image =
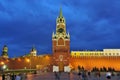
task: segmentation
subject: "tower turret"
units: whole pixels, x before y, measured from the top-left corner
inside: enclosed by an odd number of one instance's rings
[[[53,31],[52,38],[54,38],[54,33]]]
[[[30,52],[30,55],[33,56],[37,56],[37,51],[34,46],[33,46]]]
[[[0,55],[4,58],[8,58],[8,49],[7,45],[4,45],[2,52],[2,55]]]

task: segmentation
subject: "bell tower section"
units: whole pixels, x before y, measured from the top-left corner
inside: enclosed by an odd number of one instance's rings
[[[53,65],[58,66],[59,66],[59,71],[64,71],[64,66],[68,66],[69,64],[70,50],[70,37],[69,33],[66,33],[66,24],[65,19],[62,14],[62,9],[60,9],[60,11],[59,15],[56,20],[56,32],[54,33],[53,31],[52,38],[52,44],[53,58]]]

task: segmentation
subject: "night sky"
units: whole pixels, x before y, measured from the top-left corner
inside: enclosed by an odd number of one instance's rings
[[[71,38],[71,50],[100,50],[107,48],[120,48],[120,0],[0,0],[0,54],[2,53],[2,49],[5,44],[8,46],[9,51],[8,53],[10,57],[14,57],[21,56],[30,52],[32,45],[36,45],[35,46],[38,51],[38,54],[45,54],[47,53],[52,54],[52,32],[56,30],[56,19],[59,14],[60,7],[62,7],[63,14],[66,19],[66,23],[67,31],[69,31]]]

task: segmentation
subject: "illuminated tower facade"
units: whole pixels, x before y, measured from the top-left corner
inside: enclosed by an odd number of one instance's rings
[[[62,14],[62,9],[60,9],[60,11],[59,15],[56,20],[56,32],[54,33],[53,31],[52,38],[52,43],[53,57],[53,65],[58,66],[59,66],[59,71],[64,71],[64,66],[68,66],[69,64],[70,50],[70,37],[69,33],[66,33],[66,23],[65,19]]]
[[[8,58],[8,48],[5,44],[2,51],[2,55],[0,55],[4,58]]]

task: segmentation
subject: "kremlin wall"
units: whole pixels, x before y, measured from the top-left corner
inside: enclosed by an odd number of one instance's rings
[[[3,48],[2,53],[0,59],[0,67],[4,66],[2,65],[7,65],[7,66],[9,70],[20,69],[35,69],[42,70],[47,69],[45,70],[51,71],[53,70],[53,66],[57,66],[59,71],[64,71],[64,67],[67,66],[68,66],[72,69],[77,69],[79,65],[80,66],[84,67],[85,70],[91,70],[95,67],[99,68],[99,69],[104,67],[106,68],[110,67],[115,69],[116,70],[120,70],[120,49],[103,49],[103,51],[87,51],[89,50],[83,51],[71,51],[70,53],[70,34],[66,32],[66,23],[65,19],[62,14],[62,9],[60,9],[60,11],[59,15],[56,20],[56,32],[53,32],[52,37],[52,51],[53,53],[51,54],[37,55],[37,50],[33,46],[29,54],[18,57],[13,58],[9,58],[8,53],[8,47],[5,45]]]
[[[72,65],[73,66],[77,68],[79,64],[80,65],[83,66],[85,69],[90,70],[94,67],[100,68],[99,69],[104,67],[109,68],[109,67],[113,68],[118,71],[120,70],[120,61],[119,63],[120,59],[120,49],[105,49],[102,51],[71,51],[71,57],[70,62]]]

